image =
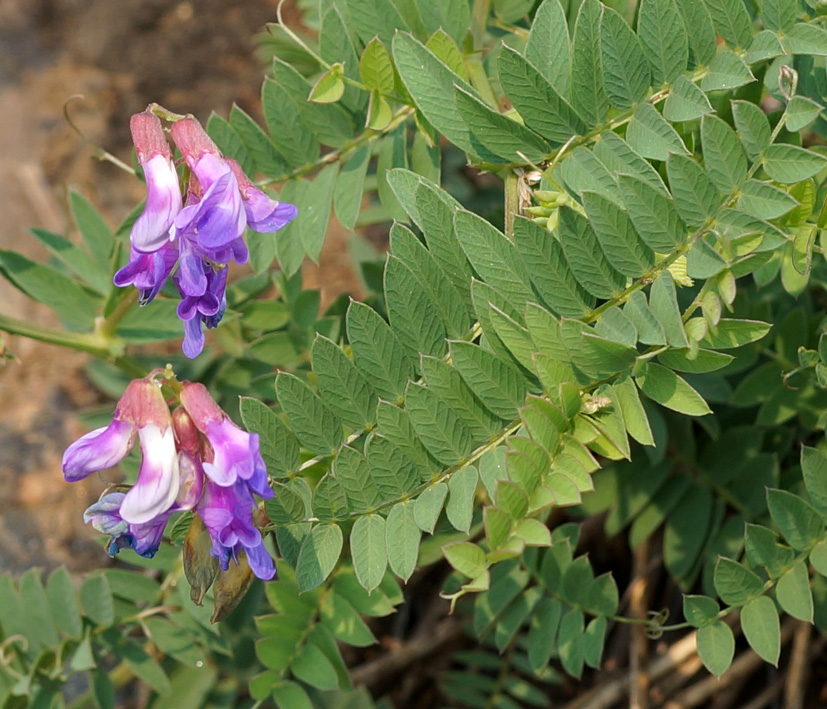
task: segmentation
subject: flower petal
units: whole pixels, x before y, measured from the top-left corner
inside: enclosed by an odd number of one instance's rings
[[[140,252],[149,253],[156,251],[168,242],[170,229],[177,214],[181,211],[182,205],[181,191],[176,170],[172,161],[163,155],[156,154],[143,164],[147,187],[147,199],[145,208],[133,226],[130,237],[132,245]]]
[[[140,429],[139,434],[143,458],[137,481],[124,498],[121,508],[121,516],[132,524],[144,524],[161,514],[167,512],[175,502],[179,488],[179,466],[172,426],[163,429],[151,424]]]
[[[69,482],[80,480],[95,472],[114,466],[126,456],[134,442],[134,426],[130,423],[114,419],[109,426],[97,429],[83,436],[68,447],[63,456],[62,467],[65,479]]]

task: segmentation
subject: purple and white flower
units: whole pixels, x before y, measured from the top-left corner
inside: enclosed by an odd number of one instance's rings
[[[94,529],[111,537],[107,550],[110,556],[116,555],[121,549],[130,548],[143,557],[151,558],[157,553],[163,537],[163,533],[171,513],[160,515],[149,522],[141,524],[132,524],[123,519],[120,510],[126,494],[121,492],[113,492],[105,495],[96,503],[90,506],[84,513],[84,523],[90,523]]]

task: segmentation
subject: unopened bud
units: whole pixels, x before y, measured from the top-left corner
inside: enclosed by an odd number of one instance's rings
[[[249,565],[245,551],[238,555],[238,564],[230,563],[227,570],[219,572],[213,589],[215,602],[215,607],[211,622],[215,623],[224,619],[235,609],[246,594],[255,577]]]
[[[219,561],[210,554],[212,542],[208,531],[199,516],[195,516],[183,543],[183,563],[185,575],[191,587],[190,596],[193,603],[200,606],[203,602],[204,597],[215,579],[219,569]]]

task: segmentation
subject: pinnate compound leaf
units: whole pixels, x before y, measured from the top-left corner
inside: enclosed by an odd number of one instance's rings
[[[316,524],[303,541],[298,556],[296,568],[296,581],[300,591],[309,591],[315,588],[325,581],[332,571],[339,558],[343,544],[343,538],[341,528],[335,524]]]
[[[600,46],[602,6],[597,0],[584,0],[578,11],[573,38],[572,53],[572,66],[577,68],[572,74],[571,94],[573,107],[584,119],[590,128],[599,124],[605,119],[609,106],[609,102],[604,84]]]
[[[351,552],[355,572],[360,584],[369,592],[377,588],[381,582],[386,570],[388,558],[385,541],[386,521],[380,514],[369,514],[358,518],[353,527],[350,538]]]
[[[525,49],[525,58],[539,70],[561,97],[569,95],[571,80],[571,51],[568,27],[565,12],[559,0],[544,0],[535,12]]]
[[[688,383],[666,367],[649,362],[641,374],[634,379],[642,391],[653,400],[668,408],[690,416],[702,416],[712,412],[703,398]]]
[[[735,188],[740,187],[746,178],[747,170],[747,162],[742,145],[736,134],[729,125],[719,118],[709,115],[704,115],[701,120],[701,137],[705,167],[707,172],[720,192],[727,195]]]
[[[817,542],[822,539],[825,533],[824,521],[815,508],[793,493],[783,490],[767,488],[767,503],[771,517],[780,530],[782,535],[793,548],[800,551],[808,550]]]
[[[697,632],[697,643],[698,653],[706,668],[715,675],[719,677],[730,667],[734,656],[735,646],[734,636],[731,629],[722,621],[715,621],[699,628]]]
[[[639,6],[637,31],[641,46],[652,73],[652,83],[656,86],[671,83],[685,70],[689,57],[688,37],[674,0],[643,0]]]
[[[502,84],[507,95],[528,126],[555,145],[562,145],[574,135],[583,135],[587,130],[585,122],[575,110],[563,97],[547,78],[525,58],[506,46],[500,56],[498,65]],[[544,51],[550,51],[547,46]],[[566,44],[565,51],[569,52]]]
[[[290,420],[293,428],[301,444],[314,453],[328,453],[336,450],[343,440],[342,422],[331,412],[327,406],[307,384],[294,375],[282,372],[276,377],[276,392],[279,402]]]
[[[781,607],[788,614],[800,620],[812,623],[814,610],[812,593],[807,565],[804,561],[798,560],[779,578],[776,590],[776,596]]]
[[[777,144],[768,146],[763,150],[764,164],[764,169],[771,178],[781,183],[792,184],[812,177],[824,168],[827,163],[827,158],[813,151],[791,145],[783,145]]]
[[[747,603],[741,610],[741,624],[744,635],[751,646],[761,658],[770,663],[777,666],[780,652],[780,623],[777,609],[772,600],[766,596],[760,596]]]

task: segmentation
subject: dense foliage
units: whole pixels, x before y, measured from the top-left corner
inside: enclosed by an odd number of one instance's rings
[[[641,0],[630,18],[625,4],[547,0],[322,0],[305,10],[314,41],[283,25],[272,26],[274,61],[262,88],[263,128],[239,107],[207,124],[214,142],[262,186],[279,186],[279,199],[298,205],[299,217],[278,233],[248,237],[253,274],[230,283],[226,317],[200,359],[171,358],[178,375],[203,381],[260,441],[275,497],[264,504],[278,557],[279,581],[253,586],[229,625],[210,626],[211,611],[188,601],[177,551],[193,517],[181,514],[168,528],[171,543],[140,572],[113,568],[88,576],[77,591],[65,570],[0,577],[0,695],[3,706],[59,706],[66,676],[89,671],[91,697],[100,706],[113,706],[113,690],[138,675],[160,696],[158,706],[233,706],[273,700],[281,707],[373,705],[366,692],[353,693],[337,640],[360,648],[376,641],[367,619],[388,616],[403,601],[402,582],[445,559],[453,569],[441,592],[490,651],[461,655],[442,683],[443,701],[459,706],[546,705],[544,685],[598,666],[624,589],[607,564],[577,553],[581,519],[604,513],[606,535],[626,534],[631,548],[653,543],[684,605],[637,620],[652,634],[695,627],[701,661],[717,676],[727,671],[734,657],[736,616],[746,641],[767,663],[778,664],[784,614],[827,629],[827,347],[824,300],[827,156],[824,149],[827,39],[819,1]],[[38,229],[32,232],[55,256],[48,265],[0,251],[0,270],[12,284],[59,313],[65,332],[0,317],[0,329],[87,351],[112,363],[89,371],[98,386],[118,397],[127,381],[168,361],[146,345],[181,337],[172,296],[142,307],[110,281],[127,256],[126,237],[139,209],[113,234],[87,201],[75,193],[70,202],[83,244]],[[318,292],[301,289],[300,263],[320,256],[331,213],[347,229],[393,221],[385,266],[364,262],[367,302],[338,300],[320,316]],[[505,187],[502,207],[474,196],[467,186],[478,170],[498,175]]]

